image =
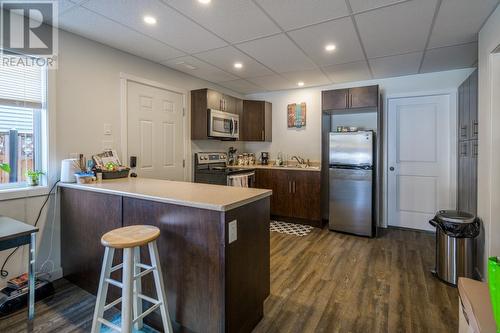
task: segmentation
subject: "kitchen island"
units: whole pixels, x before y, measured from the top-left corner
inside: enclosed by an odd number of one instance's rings
[[[110,230],[124,226],[140,224],[154,225],[160,228],[162,236],[157,240],[170,313],[175,331],[190,332],[250,332],[263,316],[263,303],[270,292],[270,255],[269,232],[271,191],[265,190],[138,178],[106,181],[90,184],[61,184],[61,256],[64,276],[70,281],[96,295],[104,249],[100,242],[101,235]],[[151,276],[143,277],[143,293],[155,297]],[[160,318],[153,314],[148,323],[152,326],[162,330]],[[108,302],[117,298],[120,291],[110,287],[110,296]],[[235,234],[230,233],[230,224],[236,228]],[[115,278],[122,279],[117,270]],[[145,256],[141,260],[150,262]],[[121,258],[115,258],[116,264]]]

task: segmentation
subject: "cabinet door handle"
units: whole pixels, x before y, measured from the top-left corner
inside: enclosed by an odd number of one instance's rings
[[[474,121],[473,126],[473,133],[474,135],[478,135],[478,122],[476,121]]]
[[[291,186],[291,182],[290,180],[288,184],[289,186],[289,193],[292,193]]]
[[[461,156],[465,156],[463,157],[467,156],[467,145],[466,143],[462,143],[461,147],[462,145],[461,153],[460,151]]]
[[[293,183],[293,193],[296,193],[296,185],[294,180]]]
[[[467,137],[467,125],[465,125],[461,127],[461,137]]]

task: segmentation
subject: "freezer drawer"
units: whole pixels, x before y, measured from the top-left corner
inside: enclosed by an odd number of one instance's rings
[[[373,207],[373,187],[372,183],[373,175],[373,170],[338,169],[329,168],[329,184],[330,188],[329,207],[329,229],[332,230],[373,237],[373,216],[372,211]]]

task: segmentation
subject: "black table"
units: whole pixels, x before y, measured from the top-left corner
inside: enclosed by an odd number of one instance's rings
[[[39,229],[31,225],[4,216],[0,216],[0,251],[18,247],[24,245],[29,244],[29,261],[28,265],[29,285],[29,297],[28,306],[29,320],[34,319],[35,283],[35,269],[36,233]]]

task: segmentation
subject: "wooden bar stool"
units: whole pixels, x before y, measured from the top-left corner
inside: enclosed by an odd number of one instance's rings
[[[168,311],[167,301],[163,282],[156,240],[160,236],[160,231],[157,227],[144,225],[136,225],[113,230],[103,235],[100,242],[105,246],[105,250],[92,327],[92,333],[99,333],[102,324],[119,332],[131,333],[134,326],[137,331],[143,328],[143,318],[158,308],[160,309],[164,329],[166,333],[173,333]],[[157,300],[142,294],[141,285],[141,278],[152,271],[158,297]],[[104,312],[121,302],[121,327],[104,319]],[[122,289],[122,296],[109,304],[105,304],[109,284],[113,285]],[[151,262],[151,266],[140,263],[140,248],[143,244],[148,246]],[[112,263],[115,249],[123,249],[123,263],[113,267]],[[122,282],[111,279],[111,273],[122,268]],[[142,299],[154,305],[143,312],[142,305]]]

